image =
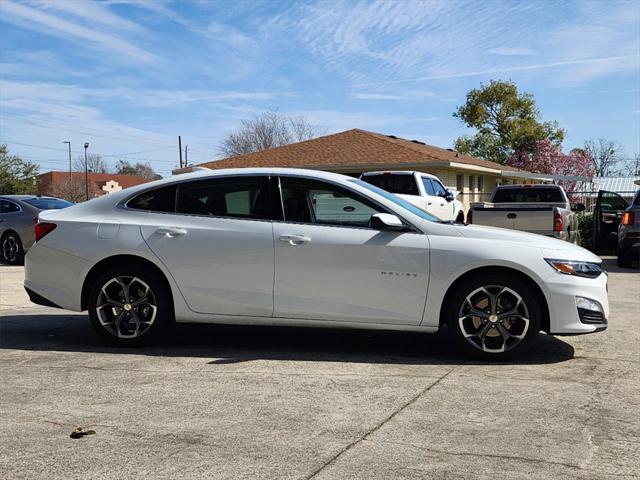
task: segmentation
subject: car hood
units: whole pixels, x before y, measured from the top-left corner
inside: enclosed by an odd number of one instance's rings
[[[540,249],[545,257],[569,260],[575,260],[601,263],[601,259],[596,255],[589,251],[581,247],[565,241],[550,237],[524,232],[506,229],[473,225],[461,225],[455,227],[461,235],[467,238],[471,238],[500,241],[517,244],[531,248],[536,247]]]

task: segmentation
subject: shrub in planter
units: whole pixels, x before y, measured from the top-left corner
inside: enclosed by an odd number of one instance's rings
[[[586,213],[578,216],[578,230],[580,234],[581,242],[581,246],[590,250],[594,251],[593,240],[593,213]]]

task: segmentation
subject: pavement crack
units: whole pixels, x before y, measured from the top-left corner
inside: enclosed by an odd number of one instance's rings
[[[344,454],[359,444],[365,441],[372,435],[379,430],[401,412],[412,405],[422,396],[444,380],[449,375],[461,365],[456,365],[430,384],[425,387],[414,396],[395,410],[381,421],[358,438],[343,448],[321,465],[305,477],[304,480],[311,480],[333,463]]]
[[[583,470],[583,467],[573,464],[549,460],[513,455],[494,454],[488,453],[462,452],[453,452],[445,450],[430,448],[408,443],[387,441],[382,443],[398,445],[412,448],[431,453],[454,456],[462,456],[484,458],[491,458],[507,460],[512,460],[560,466],[579,470]]]

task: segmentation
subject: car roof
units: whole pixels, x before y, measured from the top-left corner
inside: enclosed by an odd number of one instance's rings
[[[417,171],[393,170],[383,170],[385,171],[380,171],[366,172],[362,174],[362,176],[375,175],[411,175],[418,174],[425,177],[433,178],[437,179],[439,178],[435,175]]]
[[[498,188],[502,189],[525,188],[560,188],[560,185],[552,184],[515,184],[513,185],[501,185],[496,188]]]

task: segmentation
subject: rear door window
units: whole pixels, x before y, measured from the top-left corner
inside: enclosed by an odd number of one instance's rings
[[[7,200],[0,200],[0,213],[13,213],[18,212],[21,210],[18,204],[15,203]]]
[[[419,195],[417,184],[413,174],[375,174],[373,175],[363,175],[362,180],[391,193],[398,194],[415,195]]]
[[[253,219],[269,219],[270,215],[269,194],[269,177],[257,176],[238,176],[240,177],[217,178],[187,182],[179,184],[177,198],[177,212],[182,214]]]

